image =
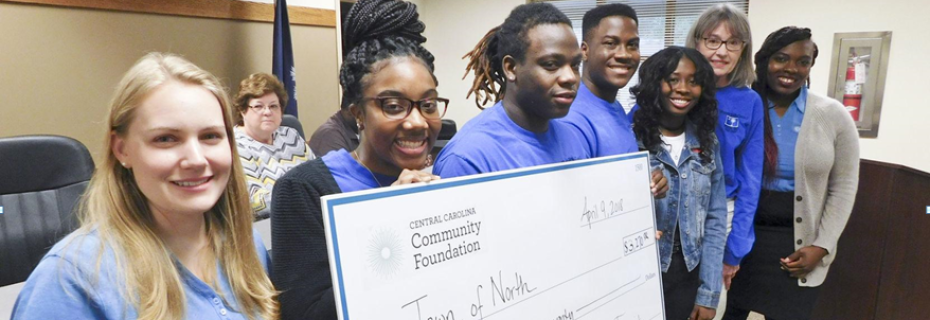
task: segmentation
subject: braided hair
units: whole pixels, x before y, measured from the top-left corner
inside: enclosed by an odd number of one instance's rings
[[[348,51],[341,66],[339,78],[343,91],[342,110],[361,100],[365,85],[365,76],[375,71],[375,63],[393,57],[415,57],[427,67],[436,83],[439,84],[434,74],[434,56],[421,45],[427,40],[422,34],[426,27],[419,19],[415,4],[398,0],[361,0],[352,6],[347,15],[344,26],[344,49]]]
[[[791,26],[786,26],[772,33],[767,37],[754,57],[756,80],[751,86],[760,96],[765,106],[764,119],[764,158],[763,173],[767,182],[774,178],[777,170],[778,152],[778,148],[774,139],[772,127],[769,116],[768,107],[769,102],[768,93],[769,88],[768,79],[768,68],[770,57],[783,48],[797,41],[810,40],[812,36],[810,29]],[[819,52],[816,44],[814,44],[814,48],[812,64],[815,62]],[[810,82],[807,78],[808,87]]]
[[[463,56],[468,62],[464,79],[470,71],[474,73],[475,78],[466,98],[475,93],[475,102],[479,109],[483,109],[483,105],[492,99],[496,102],[503,98],[505,86],[503,64],[503,58],[509,55],[519,62],[523,63],[527,49],[531,45],[527,35],[533,27],[543,24],[564,24],[571,26],[571,22],[566,15],[549,3],[532,3],[517,6],[505,20],[503,24],[490,30],[479,42],[472,51]]]
[[[667,112],[664,107],[666,96],[662,94],[662,82],[667,80],[675,71],[682,59],[689,59],[695,66],[695,81],[703,88],[696,106],[688,112],[687,118],[697,129],[697,137],[701,147],[700,157],[705,163],[713,160],[712,146],[716,143],[715,132],[717,117],[716,83],[713,68],[700,52],[691,48],[673,46],[662,50],[653,55],[642,64],[639,73],[639,83],[630,90],[641,109],[634,114],[634,132],[638,140],[642,141],[645,148],[651,152],[655,152],[662,144],[659,128],[661,116]]]

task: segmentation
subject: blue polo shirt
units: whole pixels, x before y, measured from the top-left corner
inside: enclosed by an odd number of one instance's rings
[[[395,182],[398,177],[394,177],[375,173],[370,171],[353,158],[351,154],[344,149],[340,149],[329,152],[321,158],[330,171],[334,179],[342,192],[348,192],[371,189],[383,186],[389,186]]]
[[[125,289],[121,272],[116,269],[114,251],[102,242],[96,231],[85,234],[76,231],[57,243],[43,258],[27,280],[14,306],[12,319],[137,319],[137,312],[130,302],[125,300],[120,291]],[[179,272],[186,300],[185,319],[247,320],[246,316],[241,314],[222,265],[217,262],[217,279],[218,291],[195,276],[175,259],[175,264]],[[254,246],[263,267],[267,272],[270,260],[259,234],[253,230]],[[103,253],[98,261],[98,254],[102,248]]]
[[[778,154],[777,171],[772,181],[766,184],[766,189],[783,192],[791,192],[795,190],[795,182],[794,178],[795,168],[795,150],[797,141],[804,115],[808,93],[807,88],[802,86],[799,95],[791,104],[783,116],[778,116],[773,107],[768,109],[774,139],[778,147]],[[775,107],[770,101],[769,106]]]
[[[567,116],[559,121],[567,123],[578,129],[587,142],[588,146],[594,157],[601,157],[634,152],[638,151],[637,143],[628,118],[619,101],[609,102],[598,97],[589,90],[583,82],[580,86],[576,97]]]
[[[535,133],[524,129],[512,121],[506,113],[500,101],[492,107],[486,109],[463,126],[441,151],[433,169],[434,174],[447,178],[555,163],[590,158],[591,154],[585,139],[578,130],[563,122],[550,120],[548,131],[541,133]]]

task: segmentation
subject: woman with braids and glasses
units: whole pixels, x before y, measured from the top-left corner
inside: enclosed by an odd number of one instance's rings
[[[812,41],[810,28],[785,27],[769,35],[755,56],[756,78],[753,88],[766,103],[765,126],[766,141],[775,141],[765,146],[764,185],[754,223],[757,240],[753,251],[744,259],[742,269],[733,280],[724,319],[746,319],[750,310],[762,313],[768,319],[808,319],[816,302],[819,290],[836,255],[836,245],[851,213],[858,185],[859,159],[858,133],[852,119],[839,102],[808,90],[805,85],[818,53],[817,45]]]
[[[292,169],[275,183],[272,205],[272,229],[274,254],[272,280],[280,292],[281,313],[283,319],[307,319],[324,320],[337,318],[326,244],[320,197],[327,195],[409,183],[433,181],[440,177],[419,170],[429,165],[428,155],[438,135],[448,100],[439,97],[433,72],[433,57],[421,44],[427,40],[421,34],[425,27],[418,17],[415,4],[394,0],[361,0],[352,7],[347,16],[344,35],[348,52],[340,71],[340,84],[359,129],[361,144],[353,151],[337,150]]]
[[[474,71],[475,79],[469,95],[474,94],[479,107],[493,98],[496,104],[485,110],[466,124],[443,149],[433,171],[445,178],[589,158],[591,153],[583,136],[567,123],[552,120],[566,116],[575,97],[580,79],[579,68],[582,56],[569,19],[551,4],[534,3],[517,6],[502,25],[491,30],[466,57],[470,58],[467,70]]]
[[[716,121],[715,79],[712,67],[699,52],[691,48],[669,47],[653,55],[642,64],[639,74],[639,83],[631,89],[640,108],[634,115],[634,131],[641,150],[649,151],[651,167],[660,168],[669,179],[669,190],[665,198],[655,200],[656,226],[664,235],[657,241],[659,248],[666,319],[679,319],[708,320],[714,318],[722,283],[721,279],[726,217],[725,186],[722,162],[715,133]]]

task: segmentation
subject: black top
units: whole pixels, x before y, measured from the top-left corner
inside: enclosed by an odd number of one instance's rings
[[[272,247],[274,251],[272,274],[272,280],[276,289],[280,291],[281,319],[298,319],[333,320],[337,319],[320,199],[324,196],[341,192],[332,174],[320,157],[293,168],[276,182],[273,192],[271,223],[272,231]]]

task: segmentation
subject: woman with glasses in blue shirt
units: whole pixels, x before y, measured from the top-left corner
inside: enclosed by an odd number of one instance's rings
[[[716,132],[719,143],[726,184],[727,210],[727,239],[723,261],[723,288],[729,288],[731,280],[739,270],[741,260],[751,251],[755,238],[752,225],[761,186],[762,166],[764,152],[763,109],[761,98],[749,87],[755,78],[751,58],[752,40],[748,20],[745,14],[731,4],[720,4],[707,9],[693,26],[686,41],[687,47],[697,49],[712,65],[716,79],[716,98],[718,102],[718,121]]]
[[[426,39],[421,35],[425,27],[418,17],[415,4],[394,0],[363,0],[356,3],[349,12],[344,26],[347,54],[340,71],[343,94],[359,128],[360,144],[354,151],[338,150],[303,164],[290,171],[275,184],[272,205],[272,225],[274,256],[273,281],[280,293],[282,319],[337,319],[320,199],[325,195],[434,180],[440,177],[420,170],[430,165],[429,154],[438,136],[448,100],[439,97],[433,72],[433,56],[421,45]]]

